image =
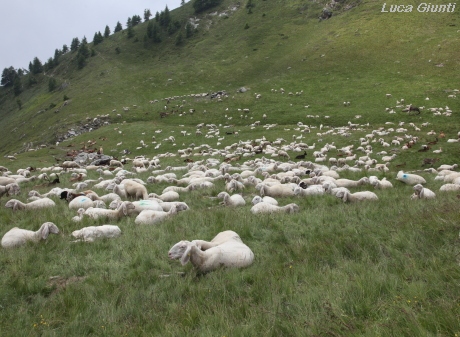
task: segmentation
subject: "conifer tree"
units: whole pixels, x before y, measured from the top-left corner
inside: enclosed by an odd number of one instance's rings
[[[80,41],[79,41],[78,37],[77,37],[73,39],[71,43],[70,50],[73,52],[77,51],[80,45]]]
[[[149,21],[149,19],[152,15],[150,9],[145,9],[144,12],[144,21]]]
[[[122,30],[123,29],[121,23],[118,21],[116,26],[114,30],[114,33],[116,33]]]
[[[35,57],[32,64],[32,71],[31,69],[32,74],[38,74],[42,72],[43,72],[43,66],[41,62],[38,58],[39,57]]]
[[[22,85],[21,81],[19,77],[16,77],[13,84],[13,91],[15,96],[18,96],[22,91]]]
[[[109,37],[111,32],[110,33],[110,29],[108,25],[106,25],[104,33],[104,38],[108,38]]]

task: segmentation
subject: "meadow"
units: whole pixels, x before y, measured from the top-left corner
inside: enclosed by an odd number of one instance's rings
[[[208,29],[201,28],[182,46],[175,46],[171,36],[160,45],[142,46],[143,23],[134,29],[140,41],[130,40],[120,32],[94,47],[96,54],[81,71],[75,70],[71,53],[52,74],[60,83],[69,82],[67,89],[49,93],[45,76],[37,86],[20,94],[24,106],[19,111],[10,93],[0,91],[1,155],[14,155],[17,160],[0,159],[0,164],[13,171],[30,166],[41,168],[60,164],[70,150],[80,151],[89,141],[104,149],[104,153],[122,159],[122,150],[130,150],[129,159],[141,155],[151,158],[165,154],[160,159],[161,168],[185,166],[177,150],[206,144],[220,150],[233,144],[260,139],[302,142],[321,148],[326,143],[357,148],[361,138],[374,130],[404,127],[406,132],[391,131],[384,139],[389,142],[396,137],[418,137],[417,143],[407,151],[398,146],[383,148],[379,142],[372,143],[372,158],[380,159],[381,150],[398,155],[389,165],[389,172],[340,172],[341,177],[353,179],[374,175],[392,181],[394,189],[375,191],[380,200],[349,205],[332,196],[279,199],[280,204],[297,203],[301,212],[293,214],[252,215],[249,202],[258,192],[249,186],[243,193],[248,205],[235,209],[224,208],[214,197],[225,188],[222,180],[212,188],[180,194],[190,209],[156,226],[137,226],[131,216],[113,222],[124,232],[118,239],[72,243],[72,230],[108,222],[85,219],[79,224],[70,221],[75,214],[63,200],[56,200],[56,208],[40,211],[13,211],[3,206],[12,196],[0,199],[0,236],[15,226],[36,231],[46,220],[55,223],[61,231],[42,242],[14,249],[0,249],[0,330],[2,336],[261,336],[455,336],[460,334],[459,259],[460,254],[458,201],[457,192],[439,192],[442,183],[422,165],[424,158],[439,158],[435,165],[459,163],[459,144],[445,141],[459,137],[458,98],[447,98],[458,89],[458,13],[430,16],[428,21],[415,12],[406,16],[380,12],[381,3],[367,2],[319,23],[316,14],[324,4],[306,1],[257,1],[252,15],[242,9],[221,20],[204,13],[200,19],[211,22]],[[236,231],[255,254],[254,264],[245,269],[222,269],[202,275],[191,266],[168,260],[167,252],[178,240],[209,239],[227,228]],[[394,180],[398,171],[419,171],[438,198],[432,200],[411,200],[412,187]],[[110,114],[109,125],[56,144],[56,138],[78,124],[104,114]],[[50,191],[37,181],[21,185],[21,193],[13,197],[25,202],[30,190]],[[201,136],[195,134],[197,124],[215,124],[222,139],[207,137],[207,126]],[[189,95],[220,90],[229,92],[221,101]],[[420,115],[409,115],[396,106],[410,103],[424,107]],[[286,161],[263,153],[231,163],[236,166],[261,157]],[[189,3],[172,13],[180,19],[191,16]],[[160,193],[169,183],[147,184],[148,192]],[[64,94],[70,97],[69,104],[56,113],[49,105],[61,106]],[[69,172],[60,175],[61,187],[71,187]],[[433,114],[429,108],[452,110],[451,116]],[[423,145],[438,140],[427,152],[419,152]],[[234,2],[224,0],[218,10],[224,10]],[[310,133],[300,132],[299,123],[309,126]],[[191,159],[205,161],[209,156],[193,155]],[[88,179],[100,178],[94,170],[88,172]],[[145,180],[152,174],[147,172],[136,176]],[[177,111],[160,119],[163,111]],[[314,162],[311,149],[305,160]],[[372,186],[360,186],[357,190],[372,190]],[[247,93],[236,93],[244,85]],[[292,159],[300,153],[288,152]],[[37,151],[24,151],[27,145]],[[213,156],[223,162],[224,155]],[[360,125],[351,129],[349,123]]]

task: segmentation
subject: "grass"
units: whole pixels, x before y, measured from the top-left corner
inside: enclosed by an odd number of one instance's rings
[[[458,36],[456,26],[459,14],[431,15],[428,20],[415,12],[406,16],[380,13],[381,3],[368,2],[319,23],[316,18],[323,5],[305,1],[258,1],[251,15],[240,9],[227,19],[213,18],[210,30],[202,28],[181,47],[173,46],[174,37],[146,48],[119,32],[95,47],[97,54],[78,72],[69,53],[51,75],[71,85],[62,91],[48,93],[46,77],[20,95],[24,108],[18,111],[14,98],[4,88],[0,88],[1,154],[17,153],[17,161],[0,162],[12,171],[28,166],[49,167],[64,159],[67,151],[80,149],[91,140],[104,147],[104,153],[120,158],[123,148],[150,158],[165,153],[177,155],[161,158],[161,167],[185,165],[176,150],[205,144],[221,149],[246,140],[284,138],[288,144],[301,134],[303,142],[320,147],[325,144],[359,146],[359,138],[379,128],[397,128],[402,121],[407,131],[382,137],[387,141],[404,134],[420,137],[415,147],[405,151],[372,143],[373,155],[382,150],[398,153],[386,176],[396,188],[378,192],[378,203],[345,204],[331,196],[312,198],[284,198],[281,203],[297,202],[300,213],[252,216],[249,205],[233,210],[223,208],[212,198],[225,188],[221,181],[212,189],[180,194],[192,209],[156,226],[136,226],[133,218],[124,218],[117,222],[124,234],[119,238],[87,244],[70,242],[72,230],[105,222],[84,220],[81,224],[70,223],[74,213],[59,199],[55,210],[14,212],[0,207],[0,234],[15,226],[36,231],[43,222],[53,221],[62,232],[42,243],[0,253],[0,323],[3,336],[133,336],[175,336],[185,334],[196,336],[454,336],[460,334],[458,207],[456,193],[438,193],[441,182],[425,171],[427,186],[439,195],[435,200],[410,201],[411,188],[394,180],[400,164],[404,170],[420,170],[423,159],[435,156],[430,152],[419,152],[420,145],[435,140],[427,131],[446,132],[446,138],[457,138],[459,100],[446,98],[458,84]],[[225,229],[235,230],[256,255],[254,265],[242,270],[219,270],[201,276],[190,266],[167,260],[167,250],[181,239],[209,239]],[[55,145],[56,136],[88,118],[107,113],[111,114],[109,125]],[[439,164],[459,162],[458,144],[440,140],[431,150],[442,146]],[[426,108],[420,116],[409,116],[396,107],[397,114],[388,114],[384,109],[394,107],[400,99]],[[197,123],[215,124],[221,135],[211,138],[194,135]],[[188,95],[225,89],[230,95],[221,102]],[[434,116],[427,108],[450,106],[453,116]],[[190,3],[172,12],[181,20],[191,15]],[[55,113],[50,104],[61,105],[64,94],[71,98],[69,104]],[[24,201],[35,183],[27,183],[17,199]],[[166,97],[173,97],[166,111],[178,111],[161,119]],[[24,142],[33,146],[48,145],[36,151],[22,152]],[[160,193],[168,184],[148,185],[149,192]],[[299,133],[297,122],[309,125],[311,133]],[[327,132],[346,127],[347,137]],[[257,190],[248,187],[244,194],[249,201]],[[348,130],[348,121],[361,124],[359,130]],[[61,175],[62,186],[70,186],[68,173]],[[363,174],[341,173],[344,178],[358,179]],[[134,28],[140,41],[146,24]],[[243,95],[235,92],[241,85],[251,89]],[[233,2],[224,0],[221,11]],[[98,173],[90,172],[88,178],[98,178]],[[130,106],[130,112],[122,112],[122,106]],[[149,146],[139,149],[141,139]],[[249,108],[245,118],[239,110]],[[350,107],[343,107],[343,101],[351,101]],[[313,160],[312,151],[308,151],[307,160]],[[174,135],[175,143],[164,140]],[[239,134],[226,135],[229,129]],[[288,150],[292,158],[298,153]],[[144,180],[149,174],[138,174]],[[147,103],[158,98],[160,103]]]

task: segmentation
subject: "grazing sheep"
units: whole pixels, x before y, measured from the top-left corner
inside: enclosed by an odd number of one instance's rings
[[[123,216],[127,216],[128,214],[128,210],[130,209],[134,209],[134,205],[130,202],[129,201],[125,201],[115,210],[96,208],[89,208],[85,211],[84,215],[96,220],[101,218],[118,219],[122,217]]]
[[[13,183],[5,186],[1,185],[0,186],[0,197],[6,194],[10,195],[15,195],[19,194],[20,190],[20,188],[18,184],[17,183]]]
[[[33,231],[22,229],[15,227],[8,231],[3,237],[1,241],[2,247],[6,248],[17,247],[23,245],[28,241],[37,242],[41,240],[46,240],[50,233],[54,234],[58,234],[59,230],[55,224],[51,222],[44,222],[38,231]]]
[[[378,200],[378,198],[376,194],[372,192],[368,191],[358,192],[352,193],[345,191],[340,191],[336,193],[336,197],[342,199],[344,203],[345,202],[356,202],[370,200]]]
[[[299,207],[297,204],[293,203],[283,206],[277,206],[269,203],[263,202],[262,202],[255,204],[251,209],[252,214],[271,213],[283,212],[286,213],[295,213],[299,211]]]
[[[414,174],[404,173],[403,171],[399,171],[397,174],[396,180],[400,181],[409,185],[424,184],[426,183],[426,180],[422,177],[418,175]]]
[[[140,183],[133,180],[128,179],[124,179],[121,183],[124,187],[124,190],[127,198],[132,198],[137,200],[144,199],[148,199],[148,193],[146,187]],[[113,192],[118,194],[115,188],[114,188]],[[119,194],[122,198],[123,198],[123,196]]]
[[[230,196],[227,192],[220,192],[217,196],[217,198],[223,199],[223,200],[222,204],[226,206],[231,207],[245,206],[246,203],[243,197],[239,194],[235,194]]]
[[[54,201],[48,198],[44,198],[30,202],[26,204],[21,202],[21,201],[14,199],[10,199],[5,205],[6,208],[12,208],[13,211],[20,210],[40,209],[44,208],[53,207],[56,205]]]
[[[260,196],[255,196],[252,200],[252,204],[255,205],[261,202],[265,202],[273,205],[278,206],[278,201],[275,199],[269,196],[264,196],[263,198]]]
[[[250,248],[242,242],[237,240],[230,240],[203,251],[199,248],[195,242],[185,241],[181,241],[177,243],[169,250],[168,255],[170,259],[180,259],[181,264],[184,265],[190,261],[196,269],[202,272],[207,272],[215,270],[221,267],[230,267],[241,268],[246,267],[252,264],[254,259],[254,255]]]
[[[421,184],[417,184],[412,188],[414,189],[414,193],[410,196],[412,200],[417,199],[434,199],[436,196],[436,194],[432,191],[430,189],[424,188]]]
[[[180,211],[188,209],[182,204],[176,204],[171,207],[168,212],[162,211],[144,210],[136,217],[135,222],[137,224],[153,225],[159,223],[176,214]]]
[[[103,238],[113,238],[117,237],[121,235],[121,231],[119,227],[115,225],[102,225],[100,226],[92,226],[81,228],[83,229],[73,231],[71,235],[78,240],[74,241],[75,242],[83,241],[86,242],[92,242],[96,239]]]

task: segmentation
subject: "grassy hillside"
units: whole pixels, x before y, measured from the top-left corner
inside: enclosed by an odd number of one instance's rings
[[[251,15],[247,13],[244,3],[237,7],[233,1],[224,1],[216,9],[218,13],[229,12],[228,18],[206,13],[194,15],[190,2],[172,12],[173,20],[182,23],[182,29],[190,16],[200,18],[197,32],[180,46],[174,44],[177,32],[171,36],[162,31],[163,42],[144,44],[143,37],[146,32],[146,22],[134,27],[135,37],[128,39],[125,31],[114,34],[93,48],[96,55],[87,60],[87,65],[78,71],[74,52],[63,55],[59,66],[45,75],[38,75],[39,83],[18,95],[24,106],[19,110],[14,97],[2,87],[0,111],[2,122],[0,131],[7,136],[2,139],[0,150],[3,154],[24,150],[24,143],[34,148],[44,143],[53,144],[59,135],[86,118],[110,113],[112,122],[120,121],[113,109],[120,113],[123,107],[137,105],[137,109],[123,116],[122,120],[129,122],[146,121],[159,125],[177,124],[176,118],[160,119],[159,114],[165,104],[149,105],[150,100],[226,89],[232,96],[241,85],[250,88],[250,92],[225,102],[225,107],[232,111],[244,107],[269,114],[275,123],[286,124],[304,120],[305,113],[304,106],[309,104],[314,110],[314,114],[335,116],[329,123],[336,125],[346,123],[350,117],[349,110],[364,117],[371,123],[383,123],[388,116],[382,115],[382,105],[396,104],[385,100],[385,93],[392,93],[395,99],[404,98],[415,105],[425,105],[425,97],[430,97],[430,106],[443,106],[449,90],[454,89],[458,82],[458,13],[381,13],[381,4],[374,2],[363,3],[349,10],[336,10],[331,19],[319,22],[317,18],[324,4],[307,1],[256,1]],[[271,88],[282,88],[294,92],[303,90],[303,96],[292,107],[281,99],[265,99]],[[205,110],[207,101],[188,100],[183,108],[175,109],[186,111],[190,108]],[[65,89],[48,92],[48,79],[52,75],[59,85],[68,84]],[[209,116],[197,119],[196,115],[191,119],[181,120],[181,124],[193,126],[202,121],[209,122]],[[352,108],[342,114],[342,101],[352,101]],[[256,92],[265,94],[264,99],[257,102],[250,98]],[[70,104],[54,112],[62,105],[64,95],[70,98]],[[221,116],[225,109],[214,109],[215,116]],[[288,112],[291,119],[285,119],[279,112]],[[459,106],[454,102],[448,102],[453,110]],[[232,124],[246,123],[233,119]],[[227,8],[238,8],[232,12]]]

